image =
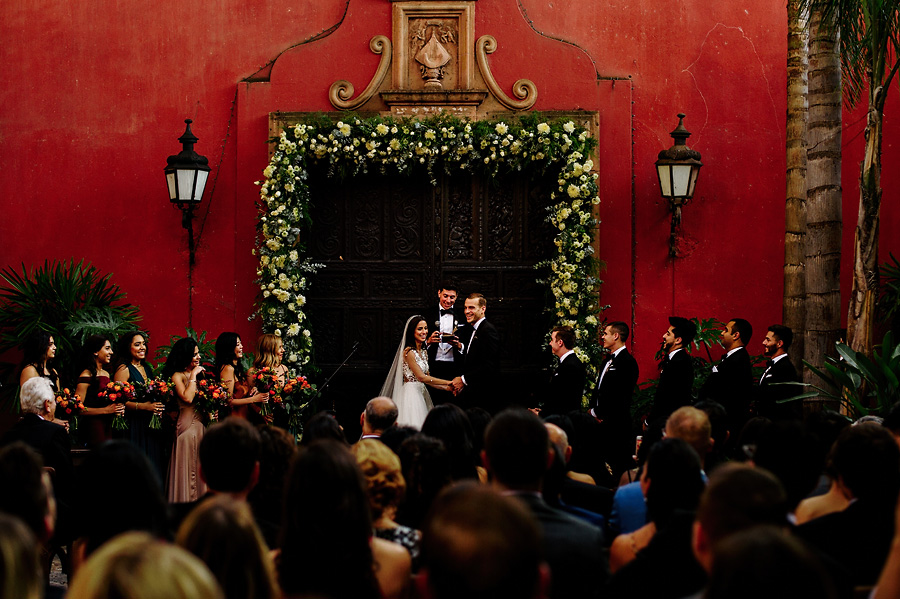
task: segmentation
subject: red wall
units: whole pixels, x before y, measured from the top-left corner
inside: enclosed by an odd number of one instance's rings
[[[187,243],[178,212],[168,205],[162,171],[167,156],[178,151],[183,118],[193,117],[198,151],[209,158],[213,171],[195,229],[201,231],[193,282],[193,326],[214,334],[231,329],[253,338],[258,325],[246,322],[255,294],[252,246],[257,188],[252,185],[266,164],[266,120],[269,110],[329,110],[327,88],[333,80],[347,78],[361,91],[378,62],[367,48],[371,35],[391,33],[388,0],[242,1],[127,3],[105,0],[86,3],[10,0],[0,4],[0,107],[0,204],[3,216],[0,265],[36,264],[47,258],[83,257],[109,272],[141,309],[155,345],[188,324]],[[538,110],[590,109],[600,113],[601,257],[608,262],[602,300],[612,305],[606,317],[635,323],[634,346],[645,377],[652,375],[652,357],[669,315],[748,318],[757,330],[755,346],[767,325],[780,320],[783,258],[786,20],[784,1],[684,2],[538,2],[534,0],[479,0],[476,4],[476,35],[493,34],[500,47],[490,58],[495,77],[507,90],[518,77],[531,78],[539,87]],[[704,155],[695,200],[684,209],[684,232],[691,251],[674,262],[667,257],[669,214],[659,195],[653,164],[659,151],[671,145],[669,134],[683,110],[690,144]],[[882,251],[900,253],[897,146],[899,99],[893,91],[885,124]],[[862,151],[862,110],[844,115],[844,301],[847,295],[857,203],[856,179]],[[240,83],[281,53],[268,83]],[[316,42],[291,48],[338,24],[333,33]]]

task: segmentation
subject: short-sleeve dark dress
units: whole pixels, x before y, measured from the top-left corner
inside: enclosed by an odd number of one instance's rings
[[[165,433],[161,430],[149,429],[149,423],[154,413],[144,410],[127,410],[126,415],[128,427],[123,436],[140,449],[149,459],[159,477],[161,486],[165,483],[167,475],[168,459],[167,445],[171,444],[171,439],[167,444]],[[126,364],[129,374],[129,382],[135,385],[145,385],[145,380],[138,369],[132,364]]]
[[[89,448],[95,447],[112,438],[112,414],[102,414],[104,415],[82,417],[79,421],[84,433],[84,438]],[[110,380],[107,375],[97,375],[91,383],[91,377],[87,376],[78,377],[78,384],[89,383],[85,397],[84,405],[89,408],[103,408],[109,406],[111,402],[104,398],[98,397],[100,390],[106,387]]]

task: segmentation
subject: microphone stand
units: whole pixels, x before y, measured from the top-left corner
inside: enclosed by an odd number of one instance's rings
[[[339,366],[335,370],[316,391],[315,399],[319,398],[327,387],[330,382],[334,377],[356,352],[360,344],[359,340],[356,340],[349,353]],[[333,400],[331,411],[334,411],[334,402]]]

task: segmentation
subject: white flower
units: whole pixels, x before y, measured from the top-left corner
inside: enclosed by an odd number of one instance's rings
[[[575,129],[575,125],[574,124],[572,120],[568,121],[563,125],[563,129],[568,133],[573,133]]]
[[[505,135],[508,131],[508,127],[505,123],[501,122],[496,124],[495,129],[496,132],[501,135]]]
[[[376,127],[376,132],[380,135],[384,135],[388,133],[388,127],[382,123],[379,123]]]
[[[550,126],[545,122],[537,125],[537,131],[542,134],[545,134],[550,132]]]
[[[275,329],[274,334],[279,337],[283,334],[282,333],[280,329]]]
[[[580,193],[580,191],[579,187],[573,184],[570,184],[566,190],[568,195],[573,198],[579,197]]]
[[[309,330],[305,329],[303,331],[303,336],[309,338],[311,334]]]
[[[351,132],[351,128],[349,124],[345,124],[340,122],[338,124],[338,129],[343,136],[349,136]]]
[[[289,336],[295,336],[300,332],[300,328],[298,324],[297,323],[293,323],[288,327],[287,334]]]
[[[293,363],[297,362],[298,358],[297,354],[295,353],[291,353],[288,357],[288,361]]]

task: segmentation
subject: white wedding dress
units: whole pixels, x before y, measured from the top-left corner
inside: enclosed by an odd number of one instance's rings
[[[397,424],[401,426],[411,426],[420,429],[432,404],[428,392],[424,383],[418,381],[409,365],[404,359],[402,366],[403,376],[403,383],[399,393],[395,393],[394,400],[398,410]],[[429,374],[429,369],[426,350],[417,351],[414,350],[410,352],[414,357],[417,364],[424,374]]]

